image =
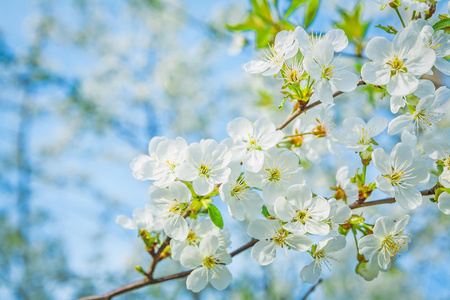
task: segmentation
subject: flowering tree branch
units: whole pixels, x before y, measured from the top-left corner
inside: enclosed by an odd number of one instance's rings
[[[154,279],[153,274],[156,266],[160,259],[158,259],[163,250],[170,242],[170,238],[167,238],[162,245],[154,257],[150,270],[146,279],[128,284],[112,291],[106,294],[89,296],[80,298],[77,300],[109,300],[116,296],[147,286],[171,280],[187,277],[193,270],[181,272],[176,274]],[[352,209],[377,205],[395,203],[395,198],[388,198],[384,199],[376,200],[366,202],[362,201],[357,201],[348,206]],[[229,254],[233,257],[250,248],[258,242],[258,239],[253,239]],[[421,191],[422,196],[434,195],[436,187],[434,187],[428,190]],[[307,295],[313,291],[316,286],[316,284],[308,293]]]
[[[280,130],[284,129],[287,126],[296,118],[303,113],[317,106],[322,103],[320,100],[318,100],[306,106],[301,105],[290,115],[288,117],[277,129]],[[333,94],[333,98],[343,94],[343,92],[339,91],[338,91]],[[365,85],[366,83],[362,80],[358,82],[357,86]]]
[[[365,202],[364,200],[358,200],[348,206],[352,209],[377,205],[382,204],[391,204],[396,202],[395,197],[390,197],[392,198],[389,198],[377,200]],[[434,195],[436,190],[437,185],[436,187],[435,185],[434,187],[428,190],[421,191],[421,195],[424,196]]]

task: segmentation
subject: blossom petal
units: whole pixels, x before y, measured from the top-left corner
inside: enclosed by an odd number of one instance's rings
[[[361,75],[363,80],[367,83],[377,85],[385,85],[389,83],[390,79],[391,71],[385,64],[374,62],[369,62],[364,64],[361,70]]]
[[[260,60],[252,60],[244,65],[243,67],[246,72],[251,73],[261,73],[267,70],[270,66],[270,64],[264,61]]]
[[[318,280],[322,273],[322,270],[319,264],[318,266],[315,261],[314,261],[304,267],[301,272],[300,275],[303,281],[313,284]]]
[[[386,86],[386,88],[389,94],[393,96],[405,96],[415,91],[418,86],[418,80],[413,74],[409,73],[398,73],[392,77],[389,82]]]
[[[450,194],[445,192],[441,194],[438,199],[438,207],[441,212],[445,214],[450,215]]]
[[[348,39],[345,33],[342,29],[332,29],[325,34],[324,39],[328,40],[332,43],[335,52],[339,52],[346,48],[348,44]]]
[[[374,227],[373,234],[376,238],[383,239],[390,235],[393,231],[394,227],[394,223],[393,220],[387,217],[379,217],[375,223]]]
[[[274,243],[273,242],[265,241],[258,241],[253,247],[251,251],[251,255],[253,259],[254,259],[261,265],[267,265],[271,263],[272,263],[276,256],[276,247]]]
[[[294,250],[302,252],[306,251],[312,246],[313,242],[310,238],[304,235],[290,234],[286,239],[286,243]]]
[[[203,177],[197,177],[193,182],[193,188],[196,193],[203,196],[208,194],[212,192],[214,188],[214,183],[211,179]]]
[[[414,118],[411,114],[404,114],[397,117],[390,122],[388,128],[388,134],[390,135],[394,135],[399,133],[407,129],[409,125],[413,122]]]
[[[253,133],[253,127],[251,123],[248,119],[242,117],[238,117],[229,122],[227,126],[227,133],[228,133],[230,137],[235,138],[247,140]]]
[[[180,257],[180,262],[184,267],[189,269],[193,269],[202,264],[203,257],[200,251],[197,247],[193,246],[189,246],[185,247]]]
[[[395,194],[395,198],[401,207],[408,210],[417,208],[422,202],[422,197],[421,193],[415,188],[413,187],[410,187],[406,188],[398,188]]]
[[[325,104],[332,104],[334,101],[331,84],[330,84],[328,80],[324,78],[319,78],[314,84],[315,93],[317,93],[317,96],[319,100]]]
[[[373,37],[367,44],[365,49],[367,57],[375,61],[382,61],[386,58],[389,57],[391,48],[391,43],[389,40],[384,37]]]
[[[116,219],[116,223],[120,226],[127,229],[137,229],[137,225],[136,224],[133,220],[128,217],[124,215],[118,215]]]
[[[232,276],[228,269],[224,266],[218,265],[211,270],[210,274],[212,273],[212,277],[211,274],[209,277],[209,281],[213,286],[215,288],[219,290],[222,290],[228,287],[228,286],[232,281]]]
[[[186,283],[187,289],[191,290],[194,292],[199,292],[205,288],[208,282],[207,280],[208,278],[207,274],[208,270],[208,269],[204,267],[200,267],[202,268],[195,269],[187,278]]]
[[[375,166],[381,174],[385,175],[390,173],[390,170],[389,157],[386,153],[383,148],[376,148],[372,154],[372,159]]]

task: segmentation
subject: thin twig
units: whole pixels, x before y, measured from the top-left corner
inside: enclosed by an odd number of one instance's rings
[[[114,290],[106,294],[101,295],[97,295],[80,298],[76,300],[109,300],[114,297],[123,294],[140,288],[145,286],[152,285],[158,283],[180,278],[183,278],[189,275],[193,270],[182,272],[176,274],[155,279],[151,279],[147,278],[143,280],[135,282],[129,284]],[[258,240],[252,238],[252,240],[229,254],[232,256],[235,256],[249,248],[253,246]]]
[[[393,196],[392,198],[388,198],[379,200],[369,201],[367,202],[358,200],[348,206],[352,209],[354,209],[364,207],[377,205],[382,204],[391,204],[396,202],[395,198]],[[424,196],[432,195],[436,193],[435,192],[436,186],[428,190],[421,191],[421,194]]]
[[[322,278],[321,280],[320,278],[317,283],[312,286],[307,292],[302,299],[302,300],[306,300],[308,297],[315,289],[319,284],[323,282]]]
[[[276,129],[281,130],[283,129],[288,125],[297,117],[301,114],[313,108],[322,103],[319,99],[318,101],[314,102],[315,103],[310,104],[303,109],[300,107],[292,114],[288,116],[288,118]],[[333,97],[336,97],[344,93],[340,91],[333,93]],[[361,80],[361,81],[358,82],[357,86],[365,85],[365,82]]]

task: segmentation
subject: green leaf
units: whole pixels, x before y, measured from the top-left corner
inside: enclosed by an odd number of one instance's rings
[[[266,218],[270,216],[270,213],[269,213],[267,208],[264,204],[262,208],[262,213],[265,218],[266,216]]]
[[[450,28],[450,19],[443,19],[434,24],[433,27],[435,31],[442,30],[444,30]]]
[[[261,29],[265,27],[265,22],[258,16],[252,12],[250,12],[249,15],[246,20],[242,23],[234,25],[227,24],[226,26],[229,30],[236,31],[256,30]]]
[[[261,17],[267,22],[272,22],[273,20],[271,14],[270,7],[267,0],[251,0],[252,3],[254,11],[257,15]]]
[[[386,27],[387,26],[383,26],[379,24],[380,25],[377,25],[373,26],[381,29],[385,31],[390,34],[396,34],[398,31],[392,26],[389,25]]]
[[[350,42],[354,43],[357,48],[357,54],[361,54],[363,47],[362,41],[366,34],[368,28],[371,22],[362,22],[361,17],[362,8],[362,4],[360,2],[354,9],[352,14],[343,10],[340,10],[340,14],[342,15],[342,23],[334,23],[335,27],[343,30],[348,38]]]
[[[320,2],[320,0],[310,0],[310,1],[306,9],[304,24],[304,26],[305,28],[309,26],[313,21],[317,13]]]
[[[306,3],[309,0],[292,0],[289,8],[286,12],[284,16],[285,19],[291,14],[298,8],[302,5]]]
[[[215,225],[221,229],[223,229],[223,220],[220,212],[217,207],[212,204],[209,204],[208,212],[212,221]]]

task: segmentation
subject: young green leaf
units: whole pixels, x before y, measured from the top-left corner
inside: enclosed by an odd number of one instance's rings
[[[433,29],[436,31],[441,30],[445,30],[450,28],[450,19],[442,19],[433,25]]]
[[[212,204],[209,204],[208,212],[213,223],[218,227],[222,229],[223,229],[223,220],[220,212],[217,207]]]
[[[304,24],[304,26],[305,28],[309,26],[313,21],[317,13],[319,7],[320,1],[321,0],[311,0],[308,5],[306,9]]]
[[[306,3],[309,0],[292,0],[291,4],[289,8],[286,12],[284,16],[285,19],[297,9],[302,5]]]

